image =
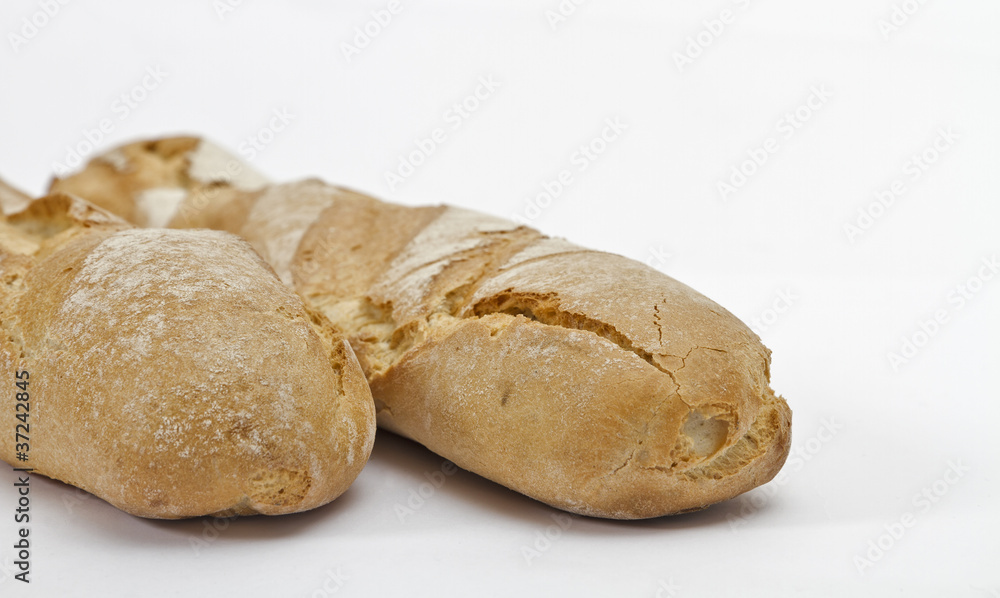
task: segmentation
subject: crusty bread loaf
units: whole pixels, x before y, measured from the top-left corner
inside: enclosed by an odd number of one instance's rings
[[[343,335],[285,286],[244,240],[224,232],[200,230],[139,229],[77,198],[54,193],[0,220],[0,373],[9,387],[0,394],[0,410],[15,414],[15,372],[28,372],[30,460],[19,462],[12,428],[0,435],[0,458],[84,489],[132,514],[154,518],[291,513],[321,506],[343,493],[368,461],[375,427],[372,399],[362,371]]]
[[[418,441],[461,466],[556,507],[581,514],[621,519],[644,518],[697,509],[742,493],[773,478],[789,450],[791,415],[786,403],[769,388],[769,352],[754,333],[729,312],[688,287],[644,265],[616,255],[588,250],[498,218],[448,206],[404,208],[317,181],[241,189],[220,170],[213,176],[190,176],[210,170],[199,164],[199,141],[184,137],[188,149],[177,152],[178,139],[139,143],[117,149],[113,160],[97,158],[81,173],[54,183],[53,188],[85,193],[84,180],[102,206],[134,205],[137,194],[157,194],[145,181],[156,180],[177,192],[171,226],[213,226],[245,237],[285,281],[347,333],[371,384],[380,426]]]

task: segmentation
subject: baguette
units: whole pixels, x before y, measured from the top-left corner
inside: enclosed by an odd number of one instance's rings
[[[555,507],[579,514],[618,519],[646,518],[699,509],[737,495],[772,479],[789,451],[791,411],[769,386],[770,353],[751,330],[725,309],[690,288],[634,260],[583,248],[492,216],[447,206],[405,208],[315,180],[266,186],[237,160],[221,160],[195,137],[136,142],[90,162],[82,172],[54,182],[52,189],[83,193],[99,204],[137,215],[140,197],[173,197],[172,205],[155,209],[174,227],[211,227],[237,233],[251,242],[282,280],[347,333],[373,390],[379,426],[417,441],[460,466]],[[207,152],[214,156],[214,170],[204,162]]]
[[[0,373],[8,386],[0,397],[2,413],[22,415],[24,440],[8,432],[0,435],[0,456],[4,461],[77,486],[136,516],[171,519],[204,515],[284,514],[319,507],[343,493],[367,461],[374,437],[374,409],[362,370],[345,338],[284,285],[244,240],[221,231],[140,229],[76,197],[58,193],[33,201],[0,221]]]

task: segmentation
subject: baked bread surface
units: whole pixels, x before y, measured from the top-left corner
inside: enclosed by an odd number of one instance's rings
[[[0,270],[4,283],[0,295],[0,372],[13,388],[16,371],[29,372],[31,460],[18,463],[13,435],[0,435],[0,455],[4,460],[85,489],[132,514],[154,518],[288,513],[310,509],[329,502],[345,491],[367,461],[374,437],[373,401],[362,371],[345,337],[283,284],[246,242],[229,233],[206,230],[139,229],[75,197],[58,193],[35,201],[0,222]],[[13,389],[0,400],[6,413],[16,411]]]
[[[235,183],[222,170],[199,178],[198,147],[159,158],[170,139],[120,147],[118,155],[139,157],[114,165],[96,159],[83,172],[55,183],[54,188],[81,189],[78,179],[120,195],[103,201],[108,205],[153,192],[144,181],[154,179],[179,191],[170,226],[213,226],[246,237],[285,282],[347,334],[371,385],[380,426],[415,440],[469,470],[559,508],[586,515],[626,519],[650,517],[697,509],[737,495],[770,480],[782,466],[790,447],[790,409],[769,387],[770,353],[751,330],[718,304],[658,271],[621,256],[585,249],[502,219],[450,206],[405,208],[315,180],[276,185]]]

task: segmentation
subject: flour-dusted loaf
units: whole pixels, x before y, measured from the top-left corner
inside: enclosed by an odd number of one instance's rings
[[[293,513],[324,505],[344,492],[365,464],[371,451],[375,424],[372,397],[358,362],[344,336],[280,282],[246,242],[224,231],[139,229],[76,197],[53,193],[0,220],[0,374],[8,387],[0,394],[0,408],[12,418],[16,408],[16,372],[28,372],[30,460],[18,462],[14,433],[0,434],[0,458],[84,489],[133,514],[154,518]]]
[[[53,188],[76,192],[125,215],[138,213],[139,198],[172,197],[170,205],[140,210],[159,213],[174,226],[210,226],[241,234],[263,255],[279,276],[348,335],[371,385],[380,426],[415,440],[461,466],[556,507],[581,514],[621,519],[644,518],[697,509],[740,494],[773,478],[789,451],[791,413],[769,387],[769,353],[756,335],[728,311],[688,287],[636,261],[580,247],[499,218],[448,206],[406,208],[313,180],[281,185],[263,185],[256,174],[249,183],[235,178],[251,171],[236,159],[222,160],[199,139],[188,137],[135,143],[91,162],[83,172],[55,182]]]

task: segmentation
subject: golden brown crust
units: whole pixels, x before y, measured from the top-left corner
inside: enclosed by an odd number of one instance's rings
[[[138,226],[167,226],[173,216],[177,217],[176,228],[225,228],[213,226],[223,220],[221,214],[230,212],[228,202],[241,202],[243,193],[263,187],[265,180],[249,166],[233,158],[216,146],[195,137],[184,136],[145,141],[126,145],[94,158],[84,170],[63,179],[53,178],[49,193],[63,192],[76,194]],[[174,209],[182,196],[190,199],[184,211]]]
[[[701,507],[750,489],[777,473],[770,455],[784,459],[788,437],[766,432],[774,418],[762,408],[773,397],[767,383],[769,354],[752,332],[730,313],[689,288],[645,266],[619,256],[586,250],[486,217],[449,207],[391,260],[365,298],[387,313],[405,339],[373,361],[363,347],[360,351],[380,410],[379,424],[410,437],[470,469],[552,505],[583,514],[617,518],[649,517]],[[734,459],[738,452],[740,467],[719,478],[710,466],[716,459]],[[766,435],[770,442],[751,455],[738,446]]]
[[[370,454],[374,435],[374,411],[363,373],[344,336],[285,287],[245,241],[224,232],[137,229],[86,202],[67,195],[54,195],[31,202],[27,209],[9,216],[0,233],[0,267],[5,283],[0,291],[0,372],[10,381],[18,369],[30,372],[31,460],[25,464],[45,475],[76,485],[137,516],[161,518],[239,514],[280,514],[312,509],[338,497],[357,476]],[[13,437],[0,437],[0,457],[15,464]],[[15,411],[14,393],[4,393],[0,403],[6,412]]]
[[[734,496],[771,479],[783,463],[789,448],[790,410],[768,387],[770,353],[746,326],[726,310],[685,285],[632,260],[579,247],[497,218],[451,207],[404,208],[315,181],[270,186],[240,203],[227,199],[218,204],[234,210],[229,228],[246,237],[268,260],[281,277],[348,334],[372,386],[381,426],[415,439],[462,466],[560,508],[588,515],[618,518],[650,517],[699,508]],[[193,185],[181,206],[188,205],[200,187]]]

